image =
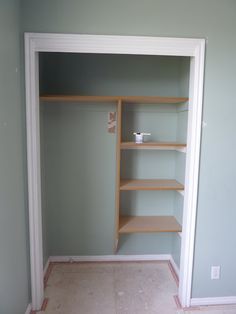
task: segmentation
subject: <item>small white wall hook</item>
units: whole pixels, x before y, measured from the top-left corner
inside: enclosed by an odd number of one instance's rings
[[[150,133],[138,132],[134,132],[133,135],[135,135],[135,143],[143,143],[144,141],[144,136],[149,136],[152,134]]]

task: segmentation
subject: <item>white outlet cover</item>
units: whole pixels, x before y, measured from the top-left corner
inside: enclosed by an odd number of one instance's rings
[[[211,279],[214,280],[219,279],[220,277],[220,266],[212,266],[211,269]]]

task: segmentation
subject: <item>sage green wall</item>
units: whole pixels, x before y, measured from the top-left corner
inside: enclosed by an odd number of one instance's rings
[[[28,247],[27,243],[28,231],[24,194],[25,173],[23,171],[24,143],[22,135],[24,134],[24,128],[22,120],[24,111],[22,107],[21,100],[20,78],[22,68],[20,65],[20,36],[19,28],[20,24],[19,9],[19,1],[13,0],[8,1],[0,1],[0,39],[1,43],[0,48],[0,253],[0,314],[21,314],[25,312],[30,299],[29,286]]]
[[[235,119],[236,113],[235,97],[236,49],[235,35],[236,21],[236,0],[197,0],[158,0],[154,1],[128,0],[115,1],[105,0],[98,1],[94,0],[81,1],[75,0],[47,1],[48,0],[23,0],[23,11],[24,31],[37,32],[76,33],[162,36],[207,38],[204,99],[203,117],[207,125],[203,130],[202,138],[198,207],[192,297],[211,297],[236,295],[236,288],[235,249],[236,243],[235,230],[236,212],[235,185],[236,169],[235,165],[236,155],[236,150],[234,145],[236,129]],[[221,265],[221,280],[210,281],[210,265]]]
[[[115,186],[111,184],[115,175],[113,164],[115,153],[115,147],[114,134],[110,134],[106,131],[107,113],[102,105],[89,106],[90,108],[67,103],[65,104],[47,104],[43,105],[44,134],[43,141],[46,153],[45,160],[45,174],[46,207],[45,214],[48,225],[47,231],[48,239],[48,244],[50,255],[80,255],[111,254],[113,245],[114,215],[114,192]],[[110,111],[114,110],[114,106],[110,105]]]
[[[101,54],[85,54],[63,53],[40,53],[41,83],[41,93],[45,94],[50,93],[56,94],[57,93],[93,95],[150,95],[157,95],[180,96],[180,91],[188,94],[188,90],[183,90],[183,84],[187,85],[183,71],[183,62],[189,58],[147,56],[125,55]],[[154,107],[150,106],[149,111]],[[184,77],[180,79],[180,74]],[[164,110],[167,106],[166,104],[163,108]],[[173,106],[169,106],[168,108],[173,108]]]

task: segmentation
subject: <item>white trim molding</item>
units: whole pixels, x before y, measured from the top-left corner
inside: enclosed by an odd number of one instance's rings
[[[32,309],[36,311],[40,309],[44,299],[43,270],[42,234],[42,223],[41,200],[41,184],[40,161],[39,115],[39,85],[38,62],[38,54],[35,49],[34,42],[25,36],[25,66],[26,88],[26,112],[27,134],[27,157],[28,179],[28,195],[29,217],[30,250],[31,282]]]
[[[236,304],[236,296],[227,296],[225,297],[218,297],[200,298],[192,298],[191,301],[190,305],[194,307],[195,306],[200,306],[217,305],[229,305]]]
[[[183,226],[181,252],[179,298],[183,307],[188,307],[190,304],[192,280],[193,261],[196,213],[198,186],[199,159],[200,145],[203,86],[205,39],[152,37],[136,36],[79,35],[73,34],[59,34],[25,33],[25,65],[27,142],[28,184],[29,216],[30,245],[31,278],[32,300],[32,310],[40,310],[44,298],[43,281],[42,235],[41,190],[40,163],[39,113],[39,91],[38,58],[39,52],[57,52],[123,54],[163,56],[185,56],[190,57],[190,88],[188,134],[186,160],[186,171],[184,201]]]
[[[199,40],[199,43],[195,50],[195,57],[190,59],[190,71],[189,94],[188,132],[186,161],[185,182],[184,207],[182,225],[181,257],[180,266],[180,272],[179,299],[182,307],[189,307],[190,305],[192,282],[193,262],[195,238],[196,216],[197,206],[198,186],[199,168],[201,129],[203,92],[204,69],[205,53],[205,40]]]
[[[27,308],[25,312],[25,314],[31,314],[32,307],[30,303],[27,307]]]
[[[103,35],[71,34],[29,33],[25,33],[25,38],[29,38],[32,43],[36,52],[59,52],[78,53],[125,54],[146,55],[181,56],[194,57],[199,46],[199,42],[206,41],[202,39],[186,38],[178,38],[142,36],[121,36]]]

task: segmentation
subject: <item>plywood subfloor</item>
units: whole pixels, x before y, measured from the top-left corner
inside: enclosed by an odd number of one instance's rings
[[[50,275],[45,292],[46,297],[49,299],[45,314],[119,314],[170,313],[176,313],[177,307],[173,297],[177,292],[177,286],[171,273],[167,262],[124,262],[120,263],[84,263],[62,264],[55,264]]]

